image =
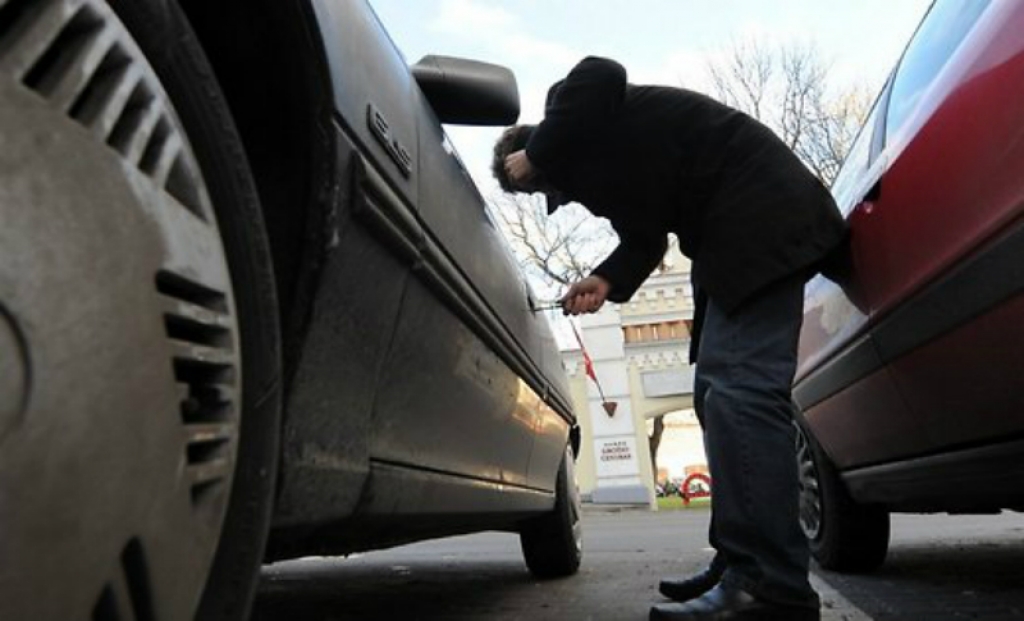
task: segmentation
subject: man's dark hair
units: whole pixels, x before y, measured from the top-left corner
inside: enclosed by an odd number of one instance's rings
[[[515,125],[505,130],[495,144],[492,162],[492,172],[500,187],[506,192],[521,191],[513,186],[505,168],[505,158],[512,153],[524,149],[536,126],[532,125]]]

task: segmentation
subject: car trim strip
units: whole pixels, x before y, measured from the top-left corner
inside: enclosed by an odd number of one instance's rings
[[[801,409],[807,410],[892,361],[1024,291],[1024,263],[1020,259],[1024,254],[1024,221],[1018,219],[1011,229],[949,274],[926,288],[900,308],[890,314],[848,348],[805,378],[794,387],[793,398]]]
[[[421,258],[420,249],[425,241],[423,229],[405,206],[400,198],[362,157],[354,157],[355,181],[359,191],[353,204],[353,215],[365,224],[396,252],[403,261],[412,264],[417,263]]]
[[[870,374],[881,367],[883,363],[872,343],[869,335],[865,335],[831,361],[812,374],[794,388],[793,399],[804,412],[814,405],[821,402],[862,378]]]
[[[574,418],[565,414],[572,411],[558,394],[550,390],[547,381],[501,322],[485,303],[481,297],[433,239],[427,238],[422,256],[423,260],[415,265],[413,271],[475,332],[496,351],[513,370],[530,384],[531,389],[548,403],[554,402],[558,405],[555,409],[570,425],[575,423]]]
[[[496,485],[509,489],[513,489],[550,495],[552,490],[523,484],[510,481],[469,475],[440,468],[427,466],[420,464],[414,464],[396,460],[377,457],[371,457],[369,461],[371,466],[381,466],[399,469],[404,469],[427,475],[441,476],[453,479],[459,479],[492,486]]]
[[[370,476],[368,486],[374,493],[366,494],[361,502],[356,514],[361,517],[376,515],[395,516],[396,512],[410,514],[436,513],[457,514],[480,513],[480,507],[488,507],[487,512],[523,512],[524,516],[550,510],[556,502],[556,496],[549,490],[542,490],[475,478],[398,463],[374,459],[370,461]],[[394,503],[391,495],[413,493],[423,500],[418,503]]]
[[[571,425],[576,424],[568,401],[560,394],[552,390],[544,376],[479,293],[434,239],[426,234],[415,216],[400,197],[391,190],[388,184],[360,154],[354,158],[355,185],[358,189],[353,214],[405,261],[425,284],[482,339],[497,352],[509,367],[529,384],[531,388],[549,404]]]
[[[1009,507],[1012,500],[1004,490],[1024,490],[1024,462],[1019,458],[1024,452],[1024,439],[1018,439],[993,445],[966,447],[953,452],[904,460],[898,462],[849,470],[841,474],[854,498],[861,502],[895,503],[907,498],[914,498],[917,505],[908,509],[930,510],[929,502],[934,502],[934,508],[944,507],[948,510],[951,502],[950,495],[953,489],[966,510],[975,505],[974,497],[992,499],[991,489],[1003,492],[998,503]],[[1024,491],[1014,500],[1018,503],[1024,503]]]
[[[914,302],[894,311],[877,330],[875,339],[879,354],[883,360],[889,361],[962,324],[1024,290],[1024,222],[995,242],[926,291]]]

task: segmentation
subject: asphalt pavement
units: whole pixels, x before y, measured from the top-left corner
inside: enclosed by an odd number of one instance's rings
[[[859,576],[818,572],[832,587],[876,621],[959,621],[966,620],[995,621],[1024,619],[1024,513],[1005,512],[999,515],[965,516],[933,515],[893,515],[893,534],[886,564],[872,574]]]
[[[585,557],[578,576],[545,582],[531,578],[523,563],[516,534],[488,533],[427,542],[343,558],[307,558],[264,567],[253,621],[453,620],[536,621],[644,620],[651,604],[662,600],[655,587],[662,576],[691,574],[703,567],[712,555],[706,543],[707,509],[655,512],[590,508],[584,513]],[[868,577],[843,576],[815,569],[812,582],[822,596],[824,621],[919,621],[1024,619],[1024,515],[1009,513],[998,516],[895,516],[890,558],[882,570]]]

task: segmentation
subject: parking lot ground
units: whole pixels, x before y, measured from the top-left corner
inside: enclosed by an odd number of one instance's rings
[[[253,616],[254,621],[455,620],[536,621],[643,620],[651,604],[662,600],[655,587],[662,576],[687,574],[699,570],[712,557],[706,543],[707,509],[655,512],[588,508],[585,515],[585,556],[579,575],[566,579],[539,582],[526,571],[515,534],[489,533],[445,539],[343,558],[309,558],[266,566]],[[918,621],[974,619],[1024,619],[1024,515],[1007,514],[993,517],[895,516],[891,560],[882,571],[869,577],[849,577],[816,570],[811,580],[822,595],[824,621]]]
[[[1007,512],[997,516],[893,515],[893,535],[888,558],[884,566],[870,575],[856,576],[817,572],[836,590],[876,621],[907,621],[1024,620],[1024,514]]]

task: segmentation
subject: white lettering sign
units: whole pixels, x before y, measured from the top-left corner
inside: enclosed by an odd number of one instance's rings
[[[605,462],[627,460],[632,459],[632,452],[630,447],[626,441],[625,440],[605,443],[601,450],[600,460]]]
[[[621,438],[600,439],[595,441],[595,455],[597,459],[597,477],[617,477],[637,474],[638,470],[636,454],[635,439],[627,437]]]

